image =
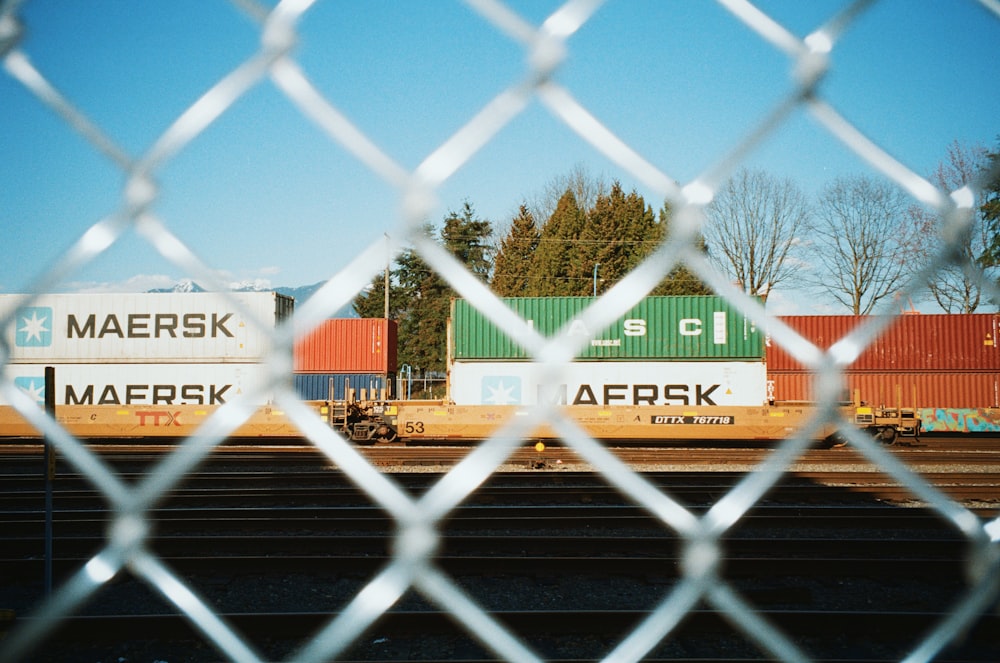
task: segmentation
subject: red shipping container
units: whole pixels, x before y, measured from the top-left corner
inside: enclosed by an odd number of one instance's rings
[[[384,374],[397,372],[397,324],[394,320],[359,318],[326,320],[309,334],[297,340],[294,347],[294,373],[351,373]]]
[[[855,389],[859,391],[860,399],[870,405],[897,406],[901,397],[902,407],[935,408],[990,408],[1000,407],[1000,372],[853,372],[844,373],[842,396],[845,401],[852,401]],[[804,371],[788,372],[773,372],[768,370],[768,398],[779,401],[814,401],[813,374]]]
[[[853,371],[1000,371],[1000,348],[996,345],[1000,315],[996,314],[913,314],[900,316],[883,331],[848,368]],[[862,316],[786,316],[779,319],[821,349],[827,349],[869,318]],[[807,369],[788,354],[769,337],[766,350],[768,369],[776,371],[794,371]]]

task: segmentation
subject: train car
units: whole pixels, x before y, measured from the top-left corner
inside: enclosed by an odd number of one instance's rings
[[[814,440],[830,443],[837,437],[837,427],[833,425],[811,426],[820,409],[813,403],[776,403],[755,406],[557,405],[559,413],[595,439],[606,441],[661,443],[715,440],[781,440],[804,430]],[[354,401],[329,403],[327,411],[329,425],[356,442],[391,442],[424,443],[466,441],[473,442],[488,438],[519,417],[531,416],[531,407],[507,405],[463,405],[442,401]],[[842,403],[838,406],[840,418],[890,444],[900,437],[917,438],[921,431],[921,418],[915,408],[873,406],[856,403]],[[548,423],[522,432],[526,443],[560,438],[560,434]]]
[[[691,407],[675,406],[559,406],[560,414],[594,438],[608,442],[655,443],[719,440],[779,440],[805,430],[813,440],[831,442],[837,429],[828,424],[815,428],[810,425],[818,410],[811,404],[778,404],[772,405]],[[344,401],[312,401],[306,405],[340,434],[357,443],[473,443],[489,438],[507,424],[530,413],[530,409],[522,406],[462,406],[440,401]],[[55,420],[71,434],[81,439],[183,438],[194,434],[221,405],[68,405],[56,407]],[[841,417],[891,443],[899,436],[917,436],[920,431],[920,419],[914,411],[845,406],[841,408]],[[232,432],[230,438],[300,438],[303,432],[279,407],[261,406]],[[38,439],[41,433],[12,406],[0,406],[0,437]],[[548,423],[522,431],[525,444],[558,439],[561,434]]]

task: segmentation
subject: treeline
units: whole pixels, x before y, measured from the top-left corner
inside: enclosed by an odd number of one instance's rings
[[[882,309],[901,299],[934,301],[944,312],[969,313],[984,305],[996,306],[997,274],[1000,264],[1000,151],[954,144],[929,180],[942,192],[970,187],[977,201],[973,208],[957,207],[944,217],[916,203],[893,183],[867,176],[837,178],[811,200],[791,181],[759,171],[740,170],[719,189],[706,209],[702,235],[695,246],[726,276],[750,294],[767,298],[779,285],[791,284],[859,315]],[[471,203],[448,215],[437,233],[429,223],[424,230],[500,296],[587,296],[604,292],[652,253],[671,232],[672,216],[669,202],[654,210],[635,190],[626,193],[618,182],[607,185],[578,170],[552,185],[535,204],[522,204],[509,226],[499,232],[490,221],[479,217]],[[443,371],[446,364],[446,326],[454,290],[411,249],[399,257],[390,272],[388,315],[400,324],[399,360],[420,375]],[[654,295],[711,295],[707,285],[681,263],[650,292]],[[361,317],[383,317],[385,309],[385,282],[381,275],[353,303]],[[920,271],[930,263],[936,267],[930,279]]]

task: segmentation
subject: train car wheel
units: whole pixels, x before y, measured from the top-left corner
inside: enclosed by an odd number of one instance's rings
[[[824,438],[821,446],[822,448],[829,449],[840,448],[846,446],[848,442],[847,438],[841,433],[838,431]]]

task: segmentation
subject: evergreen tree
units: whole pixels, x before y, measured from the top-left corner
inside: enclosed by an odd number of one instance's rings
[[[980,209],[989,234],[989,247],[980,260],[980,266],[986,268],[1000,266],[1000,143],[995,150],[987,153],[986,179],[982,193],[983,200]]]
[[[533,255],[539,244],[539,232],[532,214],[526,204],[521,204],[518,216],[514,218],[508,234],[502,241],[494,261],[493,275],[491,285],[494,292],[500,296],[521,296],[530,291],[530,284],[528,274],[534,259]]]
[[[586,222],[584,212],[579,209],[574,193],[568,189],[559,200],[555,210],[544,225],[540,233],[538,247],[534,255],[534,260],[529,271],[529,288],[525,295],[540,296],[564,296],[578,294],[579,283],[573,283],[573,279],[579,279],[582,262],[578,253],[581,235]]]
[[[362,318],[382,318],[385,314],[385,278],[383,273],[375,276],[369,286],[355,297],[353,304],[355,312]],[[399,319],[406,307],[405,299],[402,287],[398,284],[399,270],[395,269],[390,272],[389,291],[389,319]]]
[[[554,212],[539,232],[538,248],[531,257],[527,270],[528,278],[526,287],[496,292],[502,295],[557,296],[590,296],[596,287],[599,294],[618,281],[655,250],[664,235],[670,231],[670,207],[665,204],[657,217],[638,192],[625,193],[619,182],[614,182],[609,191],[598,193],[590,210],[579,209],[574,191],[567,189],[559,201]],[[672,270],[651,294],[689,295],[710,294],[711,290],[685,266],[681,265]],[[705,241],[699,237],[698,249],[705,252]]]
[[[695,273],[683,263],[674,267],[650,294],[657,296],[690,296],[711,295],[715,292],[697,277]],[[672,213],[669,203],[665,202],[660,211],[655,236],[657,244],[671,233]],[[695,247],[700,253],[707,254],[708,250],[705,238],[699,234],[695,241]],[[655,250],[655,246],[649,250]]]
[[[404,309],[399,313],[399,364],[407,364],[419,375],[444,371],[446,367],[446,329],[452,299],[457,295],[446,281],[429,267],[421,257],[412,250],[406,252],[400,257],[397,275]],[[440,240],[445,249],[457,257],[478,278],[486,282],[489,275],[491,252],[487,241],[492,232],[492,223],[477,218],[473,207],[467,201],[460,213],[450,212],[440,233]],[[431,235],[432,229],[428,226],[424,230]]]
[[[451,212],[446,219],[441,235],[444,247],[455,256],[476,276],[484,282],[488,280],[492,265],[492,250],[488,241],[492,233],[492,226],[491,222],[477,218],[473,206],[466,200],[460,213]]]
[[[597,288],[598,294],[607,287],[621,279],[655,248],[658,229],[652,209],[646,206],[643,198],[634,191],[626,195],[622,189],[620,183],[615,181],[609,193],[599,195],[594,207],[589,213],[579,255],[583,272],[579,275],[581,286],[576,294],[587,295],[592,294],[594,287],[593,281],[594,267],[598,265],[597,270],[600,280]]]
[[[417,375],[426,375],[431,372],[440,372],[445,370],[446,324],[449,312],[449,304],[454,292],[436,272],[426,269],[412,272],[413,285],[405,314],[400,321],[398,352],[398,361],[402,364],[409,364]],[[415,262],[424,263],[415,254]]]

